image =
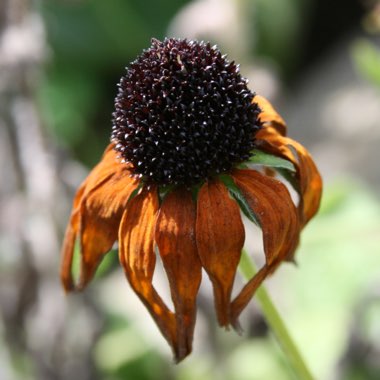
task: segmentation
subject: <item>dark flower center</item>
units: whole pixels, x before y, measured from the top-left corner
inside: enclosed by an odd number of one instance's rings
[[[112,138],[123,159],[132,164],[132,172],[149,183],[192,185],[223,172],[227,172],[234,166],[248,159],[251,151],[254,147],[254,136],[261,126],[258,116],[260,110],[256,104],[252,102],[254,95],[247,87],[247,80],[241,77],[238,66],[233,62],[229,62],[216,47],[211,47],[209,43],[172,39],[166,39],[162,42],[154,39],[150,48],[146,50],[132,63],[119,83],[119,91],[115,101]]]

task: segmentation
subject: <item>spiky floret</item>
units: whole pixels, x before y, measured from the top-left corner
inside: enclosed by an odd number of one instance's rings
[[[136,176],[144,178],[147,183],[165,184],[182,184],[190,186],[220,173],[226,172],[236,165],[247,160],[255,144],[254,136],[261,126],[258,116],[260,110],[256,103],[252,103],[254,95],[247,87],[247,80],[241,77],[238,65],[227,60],[215,46],[211,47],[209,43],[175,39],[170,38],[161,42],[153,38],[151,47],[143,52],[127,69],[127,74],[120,79],[118,95],[115,100],[116,109],[113,115],[113,126],[112,139],[123,160],[132,164],[132,171]]]

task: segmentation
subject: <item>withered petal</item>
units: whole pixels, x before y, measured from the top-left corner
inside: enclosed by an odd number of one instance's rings
[[[300,230],[299,220],[296,208],[292,200],[289,192],[285,185],[273,178],[266,176],[255,170],[245,169],[241,170],[237,169],[233,171],[232,176],[236,184],[240,189],[259,222],[262,230],[266,263],[271,267],[275,261],[283,260],[288,256],[290,248],[295,248],[293,241],[298,243]]]
[[[129,282],[132,288],[142,301],[152,316],[163,335],[173,349],[175,357],[179,360],[179,354],[176,350],[178,346],[177,340],[176,321],[174,313],[170,311],[156,291],[152,283],[156,260],[154,249],[154,236],[156,216],[159,206],[157,190],[154,186],[149,190],[145,190],[130,201],[128,207],[128,211],[123,214],[119,231],[119,258]]]
[[[78,191],[82,189],[82,197],[109,179],[115,173],[115,169],[117,170],[115,164],[119,162],[117,158],[117,153],[114,149],[114,144],[109,144],[105,150],[101,159],[97,165],[92,169],[88,175],[81,184]],[[80,205],[82,199],[80,198],[73,202],[73,210],[76,210]]]
[[[82,201],[85,195],[99,186],[110,178],[117,171],[119,166],[114,164],[118,163],[116,156],[117,154],[113,148],[113,144],[109,144],[105,150],[102,157],[101,161],[92,169],[88,175],[81,184],[78,189],[74,198],[73,203],[72,210],[72,214],[76,213],[79,214]],[[120,169],[125,170],[126,166]]]
[[[72,271],[72,265],[73,261],[76,238],[79,232],[80,220],[80,213],[79,206],[81,203],[85,189],[85,185],[81,185],[77,191],[73,201],[73,208],[68,225],[67,225],[65,234],[62,246],[61,254],[61,258],[60,275],[62,284],[65,291],[68,292],[74,290],[75,286]]]
[[[198,252],[202,264],[209,276],[213,286],[215,299],[216,310],[219,324],[222,326],[228,327],[230,320],[230,305],[231,293],[236,272],[238,266],[245,237],[244,227],[241,219],[240,210],[236,202],[232,200],[226,187],[219,181],[209,181],[204,184],[199,191],[197,205],[196,237]]]
[[[234,300],[231,307],[231,322],[234,326],[238,325],[237,319],[241,312],[249,302],[257,288],[267,275],[276,268],[281,261],[292,259],[299,241],[300,227],[297,210],[286,187],[277,180],[266,176],[254,170],[235,170],[232,174],[233,179],[241,191],[247,202],[255,214],[262,229],[266,264],[258,274],[252,278]]]
[[[101,184],[106,181],[114,174],[115,174],[115,170],[126,168],[126,165],[115,165],[120,163],[117,157],[118,153],[114,149],[114,144],[110,143],[106,148],[101,159],[97,165],[93,168],[81,185],[85,187],[84,195],[91,191]]]
[[[178,359],[180,360],[187,356],[192,350],[192,343],[196,317],[196,298],[201,281],[201,264],[197,252],[195,237],[196,206],[189,191],[180,188],[171,192],[164,200],[160,209],[156,224],[155,238],[164,267],[168,277],[176,316],[178,347],[175,351],[178,352]]]
[[[106,253],[110,251],[114,243],[117,239],[120,222],[123,213],[126,209],[129,198],[138,185],[136,181],[130,178],[128,170],[120,170],[117,173],[115,168],[116,173],[106,181],[101,184],[85,195],[81,205],[80,231],[81,253],[81,258],[80,277],[78,286],[79,290],[86,286],[93,277],[101,261]],[[119,162],[114,165],[120,167]]]
[[[236,298],[232,301],[231,306],[231,324],[236,331],[240,332],[241,328],[238,319],[241,313],[250,301],[258,288],[267,276],[271,272],[271,268],[266,265],[264,265],[247,283],[240,292]]]
[[[260,120],[264,125],[269,123],[276,129],[279,134],[286,136],[287,127],[285,122],[281,116],[280,116],[267,99],[259,95],[255,95],[252,102],[257,103],[262,111],[259,115]]]
[[[300,200],[298,208],[301,215],[301,224],[304,226],[315,214],[318,210],[320,203],[322,191],[322,179],[318,170],[309,152],[300,144],[292,139],[281,135],[272,127],[267,127],[260,130],[256,135],[257,143],[259,149],[286,159],[293,163],[297,171],[297,178],[299,185]]]
[[[136,182],[129,177],[129,169],[127,165],[123,165],[118,162],[112,143],[106,149],[101,161],[89,174],[79,188],[74,199],[72,212],[66,232],[62,250],[61,279],[66,291],[81,289],[91,280],[104,254],[108,252],[117,238],[117,233],[122,213],[126,206],[129,196],[136,186]],[[81,250],[81,266],[79,283],[75,284],[72,273],[72,265],[76,238],[80,236]]]
[[[65,291],[68,292],[74,290],[75,288],[72,271],[72,265],[73,261],[77,229],[74,223],[70,221],[67,226],[62,247],[61,254],[61,260],[60,275],[62,284]]]

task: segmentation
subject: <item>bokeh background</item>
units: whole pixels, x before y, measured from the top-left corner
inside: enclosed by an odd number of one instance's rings
[[[116,84],[128,64],[156,37],[174,36],[209,40],[239,63],[253,90],[269,98],[288,122],[290,135],[302,143],[312,152],[324,178],[325,190],[320,214],[305,229],[297,256],[298,267],[285,264],[265,283],[317,379],[378,380],[380,375],[380,3],[376,0],[143,0],[0,0],[0,379],[164,380],[289,380],[294,376],[254,301],[243,315],[243,336],[218,329],[212,308],[211,291],[205,279],[199,299],[199,309],[193,355],[180,364],[173,365],[170,351],[147,312],[130,289],[118,264],[116,250],[109,253],[95,280],[84,293],[65,296],[59,282],[60,246],[75,189],[99,158],[109,139]],[[167,286],[159,270],[154,280],[163,292]],[[259,240],[250,239],[249,250],[255,253],[261,251]]]

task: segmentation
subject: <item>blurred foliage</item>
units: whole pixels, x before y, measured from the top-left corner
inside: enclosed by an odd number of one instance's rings
[[[264,0],[258,0],[253,2],[256,16],[254,19],[255,32],[258,34],[256,42],[255,53],[259,56],[263,56],[275,63],[282,76],[293,72],[300,62],[302,50],[297,48],[304,43],[303,39],[304,35],[301,31],[304,30],[308,17],[311,1],[300,2],[297,0],[274,0],[270,1]]]
[[[352,53],[354,62],[359,73],[370,82],[379,87],[380,87],[380,49],[376,47],[376,45],[367,40],[362,39],[357,41],[353,46]]]

